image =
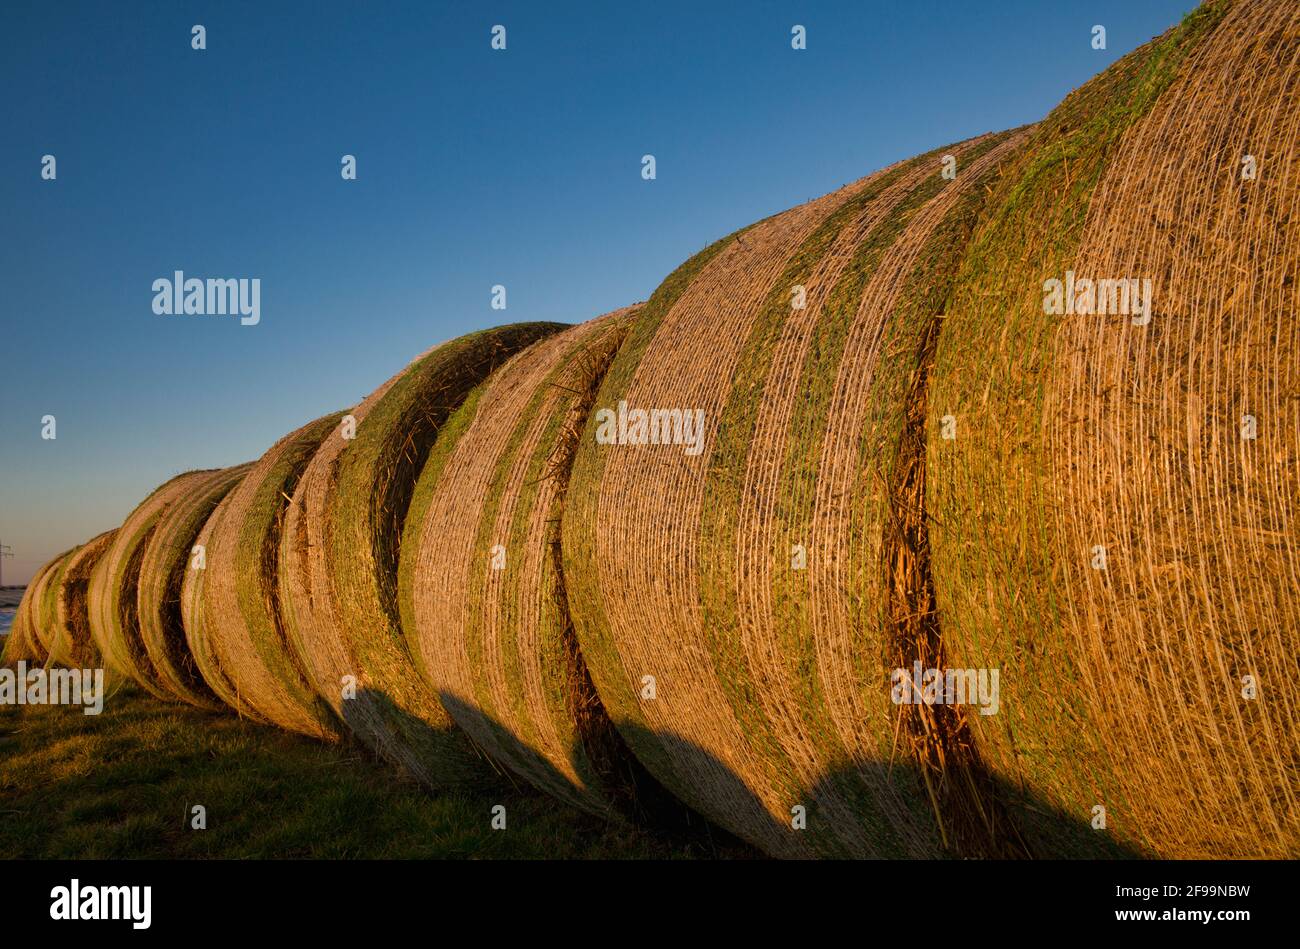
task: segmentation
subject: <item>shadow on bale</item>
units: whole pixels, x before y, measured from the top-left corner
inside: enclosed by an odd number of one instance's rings
[[[841,771],[828,773],[803,795],[800,803],[806,808],[806,829],[795,830],[793,814],[780,820],[771,815],[739,776],[708,752],[683,737],[668,733],[646,731],[636,724],[619,723],[619,732],[631,747],[645,747],[646,740],[658,743],[668,754],[669,761],[693,761],[698,769],[692,773],[716,773],[738,818],[737,827],[765,826],[766,832],[750,841],[712,822],[672,796],[640,763],[627,754],[628,774],[635,797],[621,808],[627,818],[655,836],[694,845],[715,856],[752,857],[765,850],[772,855],[810,852],[803,835],[835,836],[819,825],[819,802],[844,785],[845,779],[874,774],[877,780],[921,780],[912,763],[863,762]],[[1141,855],[1105,837],[1108,842],[1098,849],[1095,839],[1106,832],[1093,830],[1086,816],[1068,816],[1044,802],[995,780],[993,791],[1000,802],[1031,811],[1055,830],[1054,839],[1080,841],[1073,853],[1101,850],[1107,859],[1140,859]],[[439,697],[450,714],[455,718],[469,711],[462,700],[443,692]],[[534,766],[548,770],[549,778],[561,782],[567,779],[538,755]],[[494,768],[507,783],[516,784],[505,770],[495,766],[484,755],[485,767]],[[1032,853],[1033,858],[1046,859],[1065,857],[1068,853]],[[425,724],[406,715],[408,728],[428,728]],[[489,718],[490,727],[506,731],[501,723]],[[392,703],[384,696],[371,693],[371,699]],[[788,846],[772,846],[772,841],[787,842]],[[585,754],[582,748],[573,749],[575,755]]]
[[[597,767],[613,805],[609,818],[642,827],[665,839],[698,847],[714,855],[749,855],[750,845],[707,819],[683,803],[662,786],[631,752],[619,731],[611,726],[603,730],[596,747],[590,735],[579,734],[567,753],[571,762],[586,761]],[[440,691],[440,702],[457,721],[478,717],[490,731],[503,737],[519,756],[526,756],[535,776],[541,779],[540,783],[529,781],[526,786],[537,789],[566,786],[572,781],[545,758],[520,741],[504,724],[452,694]],[[512,786],[521,787],[518,779],[507,769],[494,762],[479,749],[485,760]]]
[[[636,725],[619,724],[632,747],[644,747],[643,741],[657,742],[674,762],[693,762],[698,770],[692,769],[692,773],[712,772],[719,786],[724,787],[739,817],[738,827],[766,826],[766,831],[749,842],[774,855],[813,855],[807,839],[814,836],[827,840],[836,839],[832,829],[822,824],[819,803],[833,796],[849,782],[869,778],[874,786],[903,781],[914,782],[922,780],[914,763],[865,761],[826,774],[802,795],[797,803],[805,808],[806,827],[802,830],[794,829],[794,813],[778,818],[768,812],[742,779],[714,756],[683,737],[669,733],[647,731]],[[1076,817],[1068,815],[1001,782],[994,781],[993,793],[1000,802],[1016,804],[1037,814],[1041,821],[1049,823],[1058,835],[1052,839],[1079,841],[1070,851],[1077,853],[1101,850],[1106,859],[1137,859],[1141,855],[1106,838],[1107,843],[1098,849],[1095,839],[1106,832],[1093,830],[1085,816]],[[1069,856],[1065,853],[1032,853],[1033,858],[1046,859]]]

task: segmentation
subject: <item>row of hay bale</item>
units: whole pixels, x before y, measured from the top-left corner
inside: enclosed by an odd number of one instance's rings
[[[976,138],[905,161],[714,243],[674,271],[646,302],[576,326],[521,324],[476,333],[431,349],[353,408],[294,430],[253,464],[181,475],[159,488],[117,529],[57,558],[31,582],[3,658],[82,665],[102,660],[156,695],[329,740],[350,734],[433,788],[482,780],[494,765],[576,807],[619,821],[652,784],[773,856],[1298,856],[1300,849],[1297,629],[1300,624],[1300,326],[1294,318],[1300,227],[1296,149],[1300,128],[1300,8],[1285,0],[1214,0],[1068,97],[1039,125]],[[1048,312],[1044,290],[1069,272],[1088,279],[1150,278],[1152,310],[1094,315]],[[896,668],[997,672],[992,704],[898,704]]]

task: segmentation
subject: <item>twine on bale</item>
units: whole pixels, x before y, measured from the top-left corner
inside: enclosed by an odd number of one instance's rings
[[[1294,632],[1300,619],[1294,594],[1300,570],[1300,530],[1296,522],[1300,376],[1294,283],[1300,246],[1296,147],[1300,106],[1300,11],[1292,3],[1234,5],[1146,116],[1129,130],[1098,184],[1072,265],[1077,274],[1148,274],[1155,285],[1151,322],[1138,326],[1121,314],[1065,321],[1057,338],[1057,372],[1048,393],[1045,427],[1061,545],[1063,625],[1076,649],[1092,730],[1107,737],[1112,783],[1132,804],[1124,829],[1154,853],[1190,857],[1300,854],[1300,820],[1295,765],[1300,749]],[[1081,544],[1107,546],[1107,569],[1098,572],[1070,555]],[[1187,819],[1189,799],[1215,820]],[[1246,676],[1259,684],[1256,699],[1242,695]],[[1258,435],[1243,434],[1246,415],[1257,420]],[[1243,179],[1246,154],[1261,172]]]
[[[1300,331],[1296,288],[1300,265],[1300,5],[1277,1],[1234,5],[1143,119],[1130,128],[1096,186],[1072,266],[1077,275],[1146,275],[1154,282],[1151,322],[1138,326],[1123,314],[1066,320],[1057,335],[1055,368],[1044,414],[1061,569],[1058,581],[1067,638],[1076,652],[1092,731],[1107,738],[1112,783],[1131,803],[1125,832],[1153,853],[1179,857],[1300,857],[1300,688],[1296,650],[1300,610]],[[1107,547],[1106,570],[1092,570],[1086,555],[1098,544]],[[1255,164],[1254,177],[1244,177],[1246,155]]]
[[[559,518],[573,453],[600,380],[637,309],[629,307],[536,342],[488,378],[450,419],[424,467],[408,513],[398,578],[403,621],[417,665],[459,726],[494,761],[557,798],[606,818],[615,816],[614,797],[626,792],[616,763],[608,760],[612,727],[597,699],[572,635],[556,560]]]
[[[478,756],[417,672],[401,631],[396,592],[399,542],[415,482],[443,423],[475,386],[520,349],[563,328],[557,324],[520,324],[472,334],[434,348],[367,398],[324,441],[300,479],[285,518],[278,575],[281,609],[289,635],[315,692],[364,744],[432,787],[475,780],[481,771]]]
[[[137,593],[145,551],[159,521],[170,506],[196,490],[212,475],[213,471],[195,471],[176,476],[155,490],[126,518],[92,572],[88,596],[90,627],[97,646],[108,667],[132,680],[158,699],[170,700],[174,696],[166,688],[154,667],[141,633]]]
[[[217,580],[216,558],[210,553],[204,553],[212,566],[202,570],[186,570],[182,581],[180,607],[182,624],[189,653],[204,683],[214,696],[242,717],[248,718],[260,724],[271,724],[266,719],[252,711],[242,699],[227,667],[229,663],[218,660],[219,636],[215,626],[230,615],[223,612],[209,612],[207,600],[209,587]],[[215,552],[213,534],[239,487],[220,501],[200,531],[195,544],[208,552]],[[237,617],[230,622],[240,622]]]
[[[14,665],[21,660],[29,664],[42,664],[48,659],[48,652],[38,633],[38,628],[44,621],[41,599],[52,575],[57,573],[63,563],[72,552],[67,550],[40,568],[26,588],[17,608],[1,661],[6,665]]]
[[[943,150],[922,156],[748,229],[701,264],[687,262],[694,279],[673,277],[651,298],[606,378],[597,404],[703,409],[710,439],[696,459],[674,446],[600,446],[589,423],[575,466],[564,521],[564,564],[575,628],[602,698],[637,754],[662,781],[699,811],[776,856],[928,856],[942,851],[930,800],[911,760],[892,765],[896,713],[889,698],[879,554],[885,509],[853,498],[862,486],[887,473],[895,454],[872,446],[896,443],[921,320],[910,299],[934,275],[937,261],[959,249],[992,173],[1025,142],[1023,133],[1003,133],[951,147],[962,171],[951,181],[941,176]],[[807,829],[793,828],[791,814],[803,808]],[[649,675],[656,695],[641,691]]]
[[[63,566],[59,580],[55,608],[55,629],[49,652],[50,662],[73,668],[92,668],[100,663],[100,655],[90,628],[88,609],[88,592],[90,577],[95,566],[108,549],[116,532],[115,528],[101,534],[69,554]]]
[[[764,762],[741,758],[749,751],[742,726],[733,713],[725,683],[716,675],[691,592],[669,600],[677,615],[663,616],[646,600],[692,584],[697,573],[693,537],[664,537],[662,545],[645,543],[647,534],[666,521],[665,505],[635,497],[636,488],[678,487],[695,493],[702,479],[701,464],[665,457],[669,448],[657,447],[656,469],[612,483],[608,472],[618,458],[630,465],[645,446],[616,449],[596,445],[594,423],[588,422],[574,466],[565,508],[562,543],[567,596],[576,633],[602,701],[634,752],[664,785],[696,810],[753,842],[776,852],[791,852],[783,834],[770,832],[771,814],[781,810],[784,802],[763,799],[752,787],[753,776],[766,770]],[[659,378],[658,365],[647,365],[650,350],[667,354],[673,345],[681,345],[684,357],[697,354],[689,342],[662,338],[700,310],[699,323],[715,320],[708,373],[696,372],[694,380],[671,379],[680,392],[661,401],[647,400],[639,407],[693,409],[701,404],[699,385],[731,377],[741,332],[722,323],[721,300],[741,313],[752,311],[767,293],[784,260],[855,189],[847,189],[759,224],[710,246],[670,275],[643,308],[601,388],[597,407],[612,408],[626,393],[634,377]],[[699,504],[684,498],[679,506],[698,517]],[[667,710],[659,701],[658,694],[677,699]],[[635,582],[639,590],[616,595]],[[651,686],[656,698],[642,701]],[[664,559],[676,560],[666,573]]]
[[[52,653],[58,634],[58,599],[67,567],[72,558],[82,547],[78,546],[71,549],[58,559],[51,571],[40,579],[33,603],[32,626],[44,664],[48,665],[52,660]]]
[[[206,569],[186,571],[182,593],[182,613],[189,650],[211,691],[243,717],[324,739],[337,737],[338,724],[308,682],[297,653],[289,643],[280,611],[278,580],[279,548],[286,509],[301,475],[323,440],[338,426],[342,412],[316,420],[286,436],[269,449],[207,520],[196,542],[206,551]]]
[[[137,609],[140,637],[155,675],[155,684],[175,700],[211,710],[220,710],[223,706],[205,683],[190,653],[183,624],[181,604],[183,581],[186,573],[206,569],[206,551],[195,547],[195,542],[205,523],[220,501],[240,482],[251,466],[243,465],[212,471],[193,481],[186,493],[175,500],[160,516],[143,550],[137,586]]]
[[[1296,389],[1296,326],[1280,314],[1295,305],[1297,10],[1292,2],[1255,3],[1208,2],[1170,31],[1071,95],[1041,125],[1025,156],[993,198],[995,211],[970,246],[938,346],[931,385],[932,416],[944,412],[958,419],[958,438],[943,441],[932,417],[928,451],[932,560],[944,646],[954,663],[1002,669],[1002,714],[973,722],[973,741],[1033,851],[1058,856],[1129,852],[1170,857],[1294,856],[1300,849],[1296,805],[1295,583],[1298,542],[1294,518],[1297,406],[1277,394]],[[1151,280],[1152,310],[1051,312],[1045,291],[1068,276],[1089,280]],[[1269,420],[1258,439],[1242,438],[1238,430],[1248,402]],[[1270,174],[1253,181],[1240,177],[1245,154],[1261,155]],[[1254,700],[1242,694],[1245,674],[1269,683]]]

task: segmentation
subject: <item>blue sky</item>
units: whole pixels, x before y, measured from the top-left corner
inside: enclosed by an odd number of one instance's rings
[[[930,147],[1040,119],[1071,90],[1193,9],[1192,0],[1065,0],[680,3],[57,3],[10,0],[0,36],[0,284],[0,540],[15,547],[4,582],[22,582],[51,555],[115,525],[159,482],[180,471],[254,459],[280,435],[310,418],[354,404],[419,352],[440,340],[496,323],[541,319],[576,322],[645,297],[679,262],[725,233]],[[154,315],[152,282],[179,269],[190,276],[261,278],[261,322]],[[342,155],[357,156],[357,181],[341,180]],[[657,180],[641,179],[641,155],[656,155]],[[494,284],[507,286],[507,311],[489,307]],[[492,25],[507,27],[507,50],[490,49]],[[1107,27],[1107,50],[1090,48],[1092,25]],[[207,50],[190,49],[193,24],[206,26]],[[807,50],[791,50],[793,24],[807,27]],[[57,158],[57,180],[39,176],[45,153]],[[41,418],[57,418],[57,439],[41,439]]]

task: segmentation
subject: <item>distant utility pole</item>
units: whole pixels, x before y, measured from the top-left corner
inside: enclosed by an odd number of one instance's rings
[[[8,545],[0,543],[0,587],[3,587],[3,575],[2,570],[4,557],[13,557],[12,548]]]

